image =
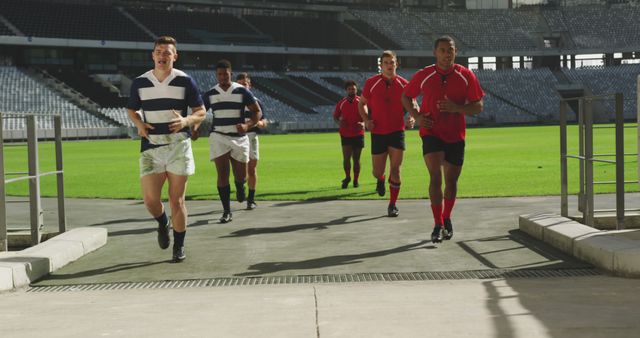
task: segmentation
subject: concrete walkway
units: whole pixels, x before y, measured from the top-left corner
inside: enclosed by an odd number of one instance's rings
[[[602,276],[547,278],[485,278],[454,280],[266,285],[87,291],[31,292],[24,290],[0,294],[0,337],[87,337],[106,336],[131,337],[392,337],[635,337],[640,330],[640,283],[636,280]],[[169,263],[170,251],[157,248],[154,222],[150,222],[143,205],[137,201],[68,199],[68,223],[73,227],[107,228],[109,236],[105,246],[62,268],[35,284],[33,290],[59,285],[84,285],[89,283],[144,282],[232,277],[236,278],[406,272],[526,270],[530,269],[570,271],[592,266],[518,230],[518,215],[540,212],[558,213],[558,197],[532,197],[528,198],[465,199],[458,200],[454,215],[455,235],[452,241],[434,245],[427,241],[432,222],[427,201],[403,200],[399,202],[400,218],[387,218],[385,201],[261,202],[255,211],[239,210],[243,206],[234,202],[234,222],[222,225],[217,223],[220,208],[218,201],[189,201],[190,223],[187,239],[187,260],[179,264]],[[55,214],[45,211],[46,224],[55,224]],[[9,213],[13,222],[21,218],[17,208]],[[45,210],[54,210],[50,200],[44,200]]]

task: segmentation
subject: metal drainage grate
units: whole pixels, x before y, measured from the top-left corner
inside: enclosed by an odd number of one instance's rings
[[[26,292],[52,292],[108,290],[181,288],[200,287],[213,287],[259,285],[292,284],[338,283],[383,282],[408,281],[480,279],[528,278],[563,277],[581,277],[602,275],[599,271],[593,268],[582,268],[578,269],[539,269],[517,270],[499,269],[489,270],[453,271],[427,272],[388,273],[366,273],[344,274],[285,276],[228,277],[186,280],[134,282],[126,282],[47,286],[32,286]]]

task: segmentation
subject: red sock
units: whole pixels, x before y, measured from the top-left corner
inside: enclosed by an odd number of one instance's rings
[[[380,181],[385,181],[385,175],[381,175],[383,176],[377,178],[379,182]]]
[[[345,176],[345,178],[350,178],[350,168],[344,168]]]
[[[450,219],[451,217],[452,210],[454,206],[456,199],[454,198],[452,199],[444,198],[444,209],[442,214],[442,218],[445,219]]]
[[[441,225],[443,224],[442,211],[442,204],[434,205],[436,204],[431,204],[432,214],[433,212],[434,221],[435,225]]]
[[[354,181],[358,181],[359,176],[360,172],[359,168],[357,169],[354,168]]]
[[[399,194],[400,187],[400,183],[396,183],[389,180],[390,200],[390,205],[395,205]]]

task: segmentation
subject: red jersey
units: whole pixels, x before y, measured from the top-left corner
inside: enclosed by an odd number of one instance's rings
[[[364,135],[364,128],[361,122],[363,122],[358,110],[358,105],[360,100],[360,96],[356,96],[352,99],[345,97],[337,103],[333,116],[336,119],[342,117],[342,122],[340,125],[339,132],[342,137],[355,137]]]
[[[485,95],[474,73],[465,67],[455,63],[451,68],[445,71],[434,65],[429,66],[415,73],[403,92],[407,97],[414,98],[422,94],[423,96],[420,110],[423,115],[429,113],[435,122],[431,129],[420,128],[420,136],[431,135],[435,136],[447,143],[455,143],[465,139],[466,127],[466,122],[464,114],[439,111],[437,104],[439,100],[449,99],[459,105],[463,105],[481,100]]]
[[[382,74],[378,74],[367,79],[363,89],[362,96],[366,98],[370,119],[374,121],[374,127],[371,132],[374,134],[387,134],[398,131],[402,131],[405,129],[404,116],[405,112],[401,100],[401,95],[404,89],[407,85],[408,81],[400,76],[397,76],[389,80],[385,78]]]

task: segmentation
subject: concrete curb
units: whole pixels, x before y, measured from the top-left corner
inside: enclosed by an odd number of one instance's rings
[[[640,240],[636,240],[638,230],[602,231],[582,224],[567,218],[552,214],[528,214],[519,216],[519,228],[528,234],[551,245],[560,250],[610,272],[615,275],[626,277],[640,277]]]
[[[74,229],[56,236],[40,244],[18,252],[9,252],[0,254],[0,291],[11,290],[27,286],[32,282],[105,245],[107,241],[107,230],[103,228],[92,228],[84,227]]]

